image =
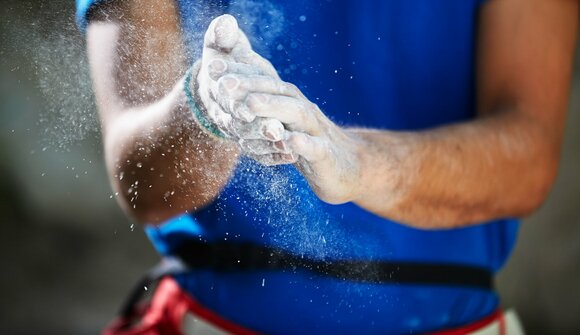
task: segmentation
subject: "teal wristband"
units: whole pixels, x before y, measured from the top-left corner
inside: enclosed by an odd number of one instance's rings
[[[194,117],[199,125],[211,134],[220,138],[226,138],[225,134],[224,134],[204,116],[194,98],[194,96],[191,90],[191,82],[193,75],[192,67],[186,73],[185,78],[184,85],[183,89],[187,100],[188,105],[191,110]]]

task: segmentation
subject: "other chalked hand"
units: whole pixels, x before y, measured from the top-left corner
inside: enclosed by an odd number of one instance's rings
[[[277,76],[269,74],[224,70],[218,79],[220,95],[231,106],[233,115],[248,113],[252,115],[247,119],[257,119],[276,120],[282,123],[284,128],[282,139],[271,144],[271,147],[264,147],[262,141],[243,141],[242,146],[246,152],[251,152],[253,157],[263,164],[272,165],[295,163],[320,198],[328,203],[342,203],[349,200],[353,192],[357,189],[360,171],[359,152],[361,142],[355,134],[338,126],[325,116],[317,105],[308,100],[295,85],[283,81]],[[275,152],[272,147],[280,151]]]

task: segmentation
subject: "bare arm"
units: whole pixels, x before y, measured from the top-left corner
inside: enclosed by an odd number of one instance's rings
[[[248,92],[236,93],[230,96],[247,96],[246,103],[257,116],[279,119],[289,131],[285,143],[298,156],[297,165],[321,199],[330,203],[353,202],[375,214],[422,228],[445,228],[469,225],[495,218],[527,215],[540,206],[547,194],[556,176],[565,115],[568,99],[572,61],[578,26],[578,0],[490,0],[481,10],[478,49],[478,118],[472,121],[419,132],[394,132],[378,130],[344,129],[334,124],[312,103],[295,88],[287,95],[255,93],[251,87],[264,86],[256,78],[238,77]],[[285,90],[286,83],[273,83],[272,92]]]
[[[478,109],[480,117],[475,121],[420,133],[400,134],[393,133],[357,132],[374,149],[364,155],[369,162],[362,165],[372,168],[365,176],[375,176],[375,184],[367,179],[366,185],[379,185],[377,179],[388,185],[388,172],[374,169],[381,166],[381,159],[391,156],[384,150],[398,153],[391,165],[397,176],[397,185],[393,185],[400,195],[383,207],[379,197],[363,197],[357,200],[360,205],[372,211],[421,227],[442,227],[459,226],[499,217],[528,215],[541,205],[556,176],[569,94],[571,70],[578,26],[579,5],[577,0],[493,0],[483,6],[480,16],[480,32],[478,44]],[[375,192],[386,194],[387,189],[377,188]]]
[[[157,223],[184,212],[200,208],[215,198],[227,181],[237,160],[238,150],[233,143],[213,139],[202,132],[193,120],[182,90],[182,76],[191,64],[186,64],[174,1],[139,0],[105,5],[94,11],[87,32],[87,42],[88,54],[103,134],[107,166],[113,187],[119,194],[119,199],[124,208],[141,222]]]

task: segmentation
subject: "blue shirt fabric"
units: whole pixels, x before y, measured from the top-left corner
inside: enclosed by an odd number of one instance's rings
[[[236,16],[258,52],[270,59],[284,80],[294,83],[334,121],[340,125],[395,130],[421,130],[474,118],[474,56],[477,15],[481,0],[296,0],[292,1],[274,0],[212,1],[178,0],[184,38],[192,62],[199,57],[203,33],[212,18],[226,11]],[[279,248],[315,259],[355,259],[476,265],[497,272],[507,259],[516,239],[518,221],[511,219],[497,220],[466,228],[431,231],[419,230],[376,216],[352,204],[329,205],[319,200],[293,166],[264,167],[247,158],[242,158],[231,180],[216,200],[201,211],[176,218],[158,227],[148,227],[146,232],[160,253],[170,255],[173,249],[186,238],[214,241],[250,242]],[[485,316],[497,308],[498,298],[494,292],[471,288],[402,284],[394,285],[347,282],[298,270],[292,273],[268,271],[230,274],[200,271],[177,277],[179,283],[202,303],[231,321],[260,332],[278,334],[316,333],[321,334],[396,334],[417,333],[466,324]],[[94,1],[77,0],[79,26],[86,26],[86,11]]]

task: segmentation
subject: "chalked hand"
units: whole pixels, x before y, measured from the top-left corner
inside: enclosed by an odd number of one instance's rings
[[[240,91],[234,75],[250,75],[271,78],[279,80],[278,74],[270,62],[262,57],[253,50],[246,36],[239,28],[236,19],[229,15],[223,15],[213,20],[205,34],[203,52],[197,80],[197,88],[198,96],[202,103],[208,120],[230,139],[238,142],[243,152],[249,156],[257,158],[266,154],[276,156],[277,160],[285,163],[295,161],[295,157],[281,141],[285,130],[281,122],[275,119],[258,117],[248,111],[244,97],[235,94]],[[265,164],[272,165],[273,161],[268,160]]]
[[[230,15],[222,15],[211,22],[205,34],[203,51],[195,88],[198,97],[204,107],[205,117],[224,134],[230,139],[238,141],[243,149],[247,144],[260,139],[270,142],[280,140],[284,130],[282,124],[276,120],[264,118],[256,118],[250,113],[243,109],[239,108],[240,103],[226,97],[222,92],[236,83],[228,82],[227,78],[220,81],[224,73],[231,73],[251,75],[268,75],[277,77],[277,73],[270,63],[254,52],[246,36],[239,28],[236,19]],[[276,148],[273,143],[269,143],[265,146]]]
[[[296,156],[296,165],[308,181],[311,187],[321,200],[335,204],[350,201],[352,194],[358,194],[358,183],[361,165],[359,151],[362,143],[354,133],[340,127],[327,118],[316,104],[312,103],[296,88],[292,85],[280,81],[272,84],[271,93],[249,93],[246,102],[249,110],[257,117],[271,118],[281,121],[286,130],[281,144]],[[239,80],[250,87],[255,79],[247,76]]]
[[[228,100],[234,110],[232,114],[250,113],[254,119],[277,120],[283,125],[283,134],[281,139],[271,143],[261,140],[241,140],[242,149],[262,164],[273,165],[295,163],[319,197],[328,203],[342,203],[350,200],[353,192],[357,191],[360,171],[359,152],[362,143],[355,134],[336,125],[322,113],[318,106],[307,99],[295,85],[282,81],[278,76],[240,71],[224,71],[218,81],[218,89],[222,98]]]

